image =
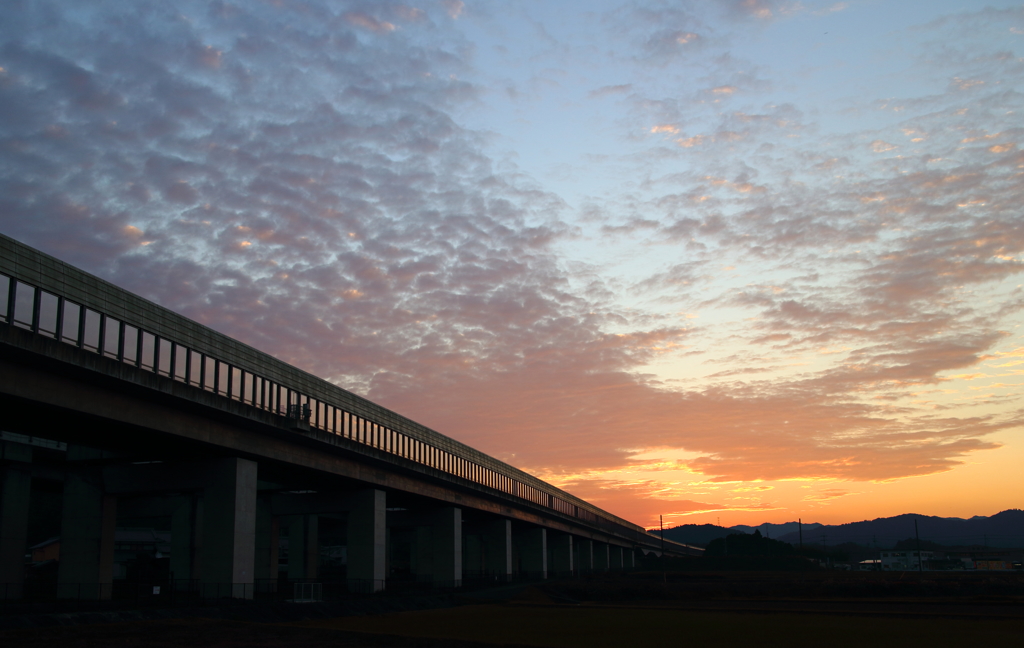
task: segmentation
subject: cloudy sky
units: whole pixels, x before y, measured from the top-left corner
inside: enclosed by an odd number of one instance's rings
[[[10,0],[0,23],[0,231],[123,286],[524,469],[635,522],[751,524],[796,520],[838,523],[908,512],[965,517],[1022,506],[1020,468],[1024,463],[1024,151],[1024,4],[960,0],[480,1],[53,2]]]

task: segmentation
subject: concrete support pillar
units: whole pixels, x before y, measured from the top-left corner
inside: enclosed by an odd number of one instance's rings
[[[610,546],[610,569],[615,570],[622,570],[624,566],[623,559],[623,548],[620,546]]]
[[[532,528],[521,532],[516,537],[520,559],[520,569],[530,578],[546,579],[548,570],[547,561],[547,539],[546,528]]]
[[[462,541],[462,526],[461,509],[454,507],[446,507],[432,513],[430,526],[433,570],[432,568],[432,579],[436,584],[446,587],[461,587],[463,566]]]
[[[67,471],[64,484],[60,557],[58,571],[58,596],[62,598],[73,598],[107,600],[111,597],[113,574],[114,534],[116,523],[117,497],[105,494],[98,471],[90,468],[80,468]],[[75,452],[70,446],[68,450],[69,459],[73,459]]]
[[[278,535],[277,531],[278,519],[272,515],[270,496],[257,497],[255,536],[255,555],[254,576],[257,581],[276,581],[278,577]]]
[[[571,575],[574,569],[573,538],[571,534],[561,533],[550,533],[549,544],[551,552],[551,559],[550,570],[552,575],[561,576],[566,576]]]
[[[510,520],[502,519],[487,523],[483,537],[485,560],[485,571],[501,580],[508,580],[512,573],[512,524]]]
[[[255,539],[257,484],[257,463],[236,457],[218,460],[211,468],[210,484],[204,491],[202,524],[203,530],[203,543],[201,563],[201,578],[204,595],[214,597],[252,598],[253,593],[255,554]]]
[[[587,539],[580,539],[577,545],[578,549],[577,561],[579,573],[588,573],[594,571],[594,544],[593,540]]]
[[[347,572],[350,588],[360,591],[376,592],[384,589],[386,573],[386,492],[369,488],[352,496],[352,507],[348,515],[347,534],[348,539],[347,556]]]
[[[178,503],[171,516],[171,544],[170,571],[175,581],[197,580],[200,576],[201,532],[202,512],[201,500],[197,493],[176,498]],[[185,588],[186,584],[181,582],[181,587]]]
[[[289,579],[316,579],[318,571],[319,545],[318,541],[319,529],[319,519],[316,514],[286,516],[285,521],[288,527],[288,575]]]
[[[433,577],[433,553],[431,528],[427,526],[417,526],[414,531],[411,550],[411,566],[412,572],[418,581],[431,581]]]
[[[478,577],[486,570],[484,560],[485,547],[483,538],[477,534],[465,535],[463,547],[463,572],[465,578]]]
[[[276,516],[271,517],[270,538],[270,552],[269,556],[270,578],[276,581],[280,579],[280,518]]]
[[[610,547],[607,543],[594,542],[594,571],[607,571],[610,566]]]
[[[30,446],[9,442],[0,442],[0,456],[4,462],[0,466],[0,599],[19,599],[23,596],[24,573],[24,557],[27,545],[27,533],[31,487],[31,469],[32,451]]]

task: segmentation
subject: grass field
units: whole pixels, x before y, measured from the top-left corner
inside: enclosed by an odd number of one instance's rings
[[[664,641],[673,646],[785,646],[791,648],[917,646],[1024,646],[1024,619],[982,619],[966,617],[917,616],[911,617],[881,614],[842,615],[800,612],[699,611],[666,607],[650,608],[595,605],[555,606],[505,604],[501,605],[472,605],[449,609],[411,612],[377,616],[323,620],[301,624],[306,627],[364,633],[456,640],[504,645],[548,646],[554,648],[619,648]]]
[[[0,645],[21,648],[88,648],[102,646],[172,648],[237,647],[288,648],[350,647],[355,648],[481,648],[485,646],[544,646],[552,648],[629,648],[643,644],[724,648],[771,646],[802,648],[953,646],[1024,647],[1024,575],[1010,574],[983,581],[973,575],[952,575],[911,582],[900,576],[860,575],[839,576],[749,573],[690,575],[665,582],[636,576],[562,581],[458,595],[459,599],[438,602],[449,607],[329,618],[327,614],[303,621],[260,623],[268,618],[258,607],[237,606],[231,609],[242,614],[232,619],[184,618],[108,623],[86,616],[77,618],[53,617],[46,627],[0,631]],[[287,618],[301,618],[314,609],[293,604]],[[188,612],[202,616],[202,608]]]

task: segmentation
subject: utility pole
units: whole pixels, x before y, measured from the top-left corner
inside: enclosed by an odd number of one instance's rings
[[[798,518],[798,524],[799,542],[799,546],[802,550],[803,545],[802,540],[802,518]]]
[[[661,549],[662,553],[661,557],[661,561],[663,569],[663,583],[667,582],[666,565],[665,547],[664,542],[664,537],[663,516],[659,514],[659,523],[661,539]]]
[[[923,557],[921,551],[920,540],[918,526],[918,522],[916,517],[914,521],[915,527],[915,533],[917,549],[918,558],[919,574],[923,573]]]

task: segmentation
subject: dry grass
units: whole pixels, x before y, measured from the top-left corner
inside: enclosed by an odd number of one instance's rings
[[[660,642],[673,646],[784,646],[788,648],[853,647],[986,645],[991,646],[1019,646],[1024,642],[1024,619],[984,620],[965,618],[902,618],[806,613],[758,613],[592,605],[552,606],[505,604],[501,605],[475,605],[449,609],[307,622],[302,626],[351,632],[410,637],[423,637],[507,645],[547,646],[554,648],[618,648]]]
[[[300,618],[315,608],[270,609],[237,607],[249,620],[183,619],[101,623],[80,616],[77,625],[0,631],[0,645],[22,648],[71,648],[152,646],[156,648],[252,647],[259,648],[443,648],[482,648],[486,646],[543,646],[553,648],[626,648],[641,644],[727,648],[734,646],[849,647],[1024,646],[1024,579],[1018,574],[990,581],[959,576],[908,584],[902,579],[859,576],[818,578],[757,574],[724,576],[708,574],[665,583],[637,577],[567,581],[479,593],[493,598],[490,604],[481,599],[453,608],[451,599],[434,601],[435,608],[380,613],[283,623],[257,623],[253,620]],[[324,608],[319,615],[344,613],[339,609]],[[361,612],[388,608],[367,606]]]

